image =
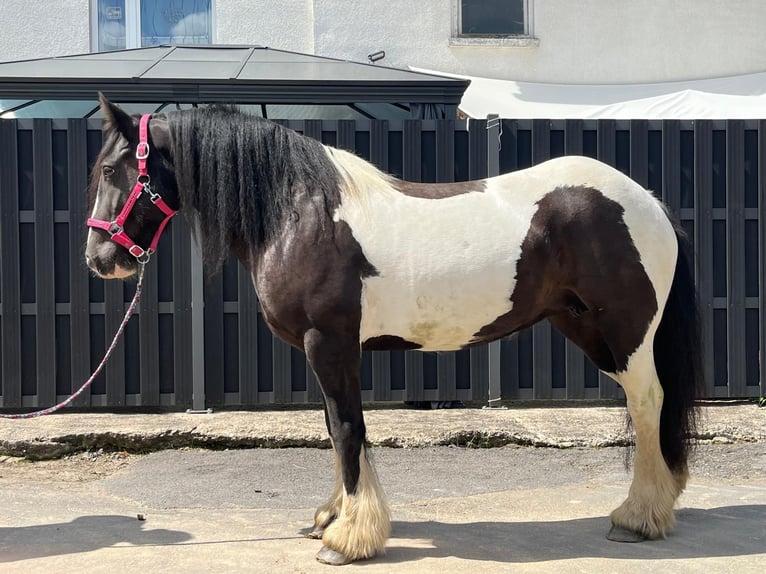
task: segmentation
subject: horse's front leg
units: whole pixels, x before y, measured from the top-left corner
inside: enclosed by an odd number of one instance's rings
[[[310,364],[316,374],[324,393],[327,425],[333,444],[339,471],[336,492],[327,504],[319,509],[315,518],[315,533],[321,532],[324,546],[317,555],[318,561],[338,565],[370,557],[383,552],[390,532],[389,512],[375,473],[368,458],[365,446],[365,427],[362,413],[359,374],[361,355],[359,340],[334,334],[326,334],[312,328],[304,337],[304,347]]]
[[[322,539],[326,529],[339,515],[342,504],[344,487],[341,472],[341,461],[334,443],[333,448],[335,455],[335,472],[336,476],[335,485],[331,495],[327,502],[320,506],[316,511],[314,517],[314,526],[307,536],[313,539]],[[326,426],[332,438],[330,420],[326,405],[324,410]]]

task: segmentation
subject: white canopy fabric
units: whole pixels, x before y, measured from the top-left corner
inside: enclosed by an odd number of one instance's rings
[[[540,118],[553,119],[766,119],[766,72],[701,80],[646,84],[583,85],[532,83],[459,75],[411,67],[413,71],[472,80],[464,94],[459,109],[471,118],[485,118],[490,114],[496,114],[503,118],[524,119]]]

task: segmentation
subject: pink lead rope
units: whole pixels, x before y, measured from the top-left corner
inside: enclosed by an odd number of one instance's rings
[[[104,357],[93,373],[79,389],[65,400],[51,407],[33,412],[29,413],[15,414],[0,414],[0,418],[5,419],[28,419],[50,414],[59,410],[69,404],[81,394],[85,389],[89,387],[100,373],[114,350],[129,320],[134,313],[139,303],[142,289],[144,274],[144,265],[141,265],[139,271],[139,278],[135,294],[117,331]]]

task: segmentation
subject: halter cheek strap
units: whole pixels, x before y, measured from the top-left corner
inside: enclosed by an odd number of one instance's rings
[[[170,220],[178,212],[168,206],[161,196],[151,189],[147,166],[147,161],[150,151],[148,140],[148,126],[150,115],[146,114],[141,117],[139,124],[139,141],[136,151],[136,157],[138,161],[138,173],[137,180],[125,204],[116,219],[108,221],[91,218],[87,219],[87,226],[107,231],[113,241],[126,248],[130,254],[136,258],[138,262],[144,264],[148,262],[151,256],[155,251],[162,233]],[[144,249],[125,233],[124,226],[138,199],[142,194],[146,194],[150,201],[165,214],[148,248]]]

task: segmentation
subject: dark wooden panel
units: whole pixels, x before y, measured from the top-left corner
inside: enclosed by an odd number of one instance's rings
[[[746,363],[745,270],[745,218],[744,214],[745,200],[744,169],[744,122],[739,120],[729,120],[726,124],[726,147],[727,151],[726,170],[727,264],[727,300],[728,310],[727,331],[728,379],[729,397],[747,397],[745,367]]]
[[[759,192],[758,224],[759,228],[759,356],[759,364],[760,396],[766,396],[766,120],[759,120],[758,125],[758,170]]]
[[[36,295],[37,405],[43,407],[50,406],[56,403],[55,380],[56,376],[55,345],[55,295],[54,264],[54,236],[52,164],[52,130],[51,121],[47,119],[35,119],[33,125],[33,154],[35,209],[35,257]]]
[[[155,255],[154,261],[145,268],[144,284],[140,302],[139,343],[140,365],[140,388],[141,404],[147,406],[159,405],[160,401],[159,360],[160,362],[159,347],[158,284],[157,260]],[[135,361],[138,357],[129,357],[130,361]]]
[[[2,268],[0,275],[0,300],[2,304],[2,354],[1,375],[3,403],[4,407],[21,407],[21,315],[19,261],[20,255],[19,232],[17,121],[3,120],[0,125],[0,261]]]
[[[695,121],[694,132],[695,233],[696,267],[696,279],[701,310],[703,355],[703,369],[708,396],[713,396],[714,374],[713,297],[713,268],[712,157],[712,122],[707,120]]]
[[[184,406],[191,409],[192,404],[194,384],[193,337],[192,300],[191,244],[190,231],[184,220],[177,216],[170,227],[173,253],[172,267],[173,271],[173,314],[174,370],[174,406]]]
[[[240,264],[238,270],[238,299],[239,303],[238,324],[239,368],[239,386],[240,400],[242,404],[253,404],[258,402],[258,364],[257,342],[258,332],[257,326],[258,318],[258,304],[251,276]]]
[[[206,406],[218,406],[224,404],[224,324],[223,295],[223,276],[221,272],[214,276],[205,279],[204,299],[205,377],[205,400]]]
[[[87,233],[85,222],[88,216],[86,191],[88,174],[86,121],[82,119],[72,119],[67,121],[68,194],[69,214],[69,243],[70,247],[69,268],[70,302],[71,369],[72,391],[76,390],[90,375],[89,282],[89,272],[84,263],[83,247],[86,241]],[[74,401],[74,406],[82,407],[90,404],[90,387]]]
[[[649,186],[648,163],[648,122],[645,120],[630,120],[630,177],[645,188]]]

